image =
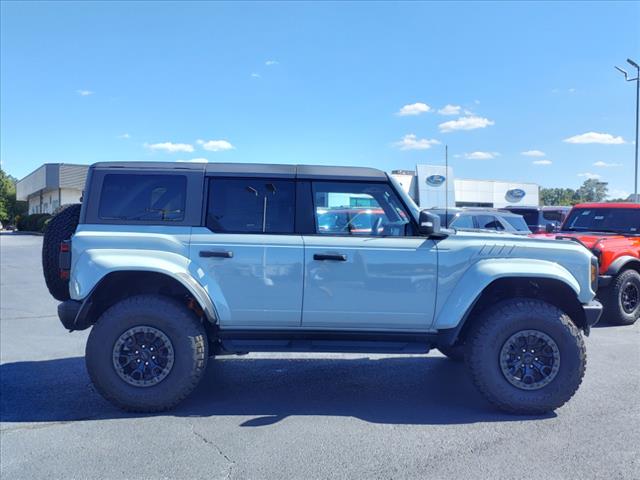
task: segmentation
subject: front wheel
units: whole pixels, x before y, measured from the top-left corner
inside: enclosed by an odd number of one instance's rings
[[[89,375],[98,392],[109,401],[121,409],[138,412],[156,412],[172,408],[185,398],[198,384],[206,367],[208,355],[208,342],[202,322],[187,308],[171,298],[159,295],[140,295],[125,299],[106,310],[92,329],[87,342],[85,359]]]
[[[576,392],[583,378],[586,366],[586,350],[581,333],[568,316],[556,307],[541,300],[521,298],[503,301],[484,312],[470,336],[467,352],[467,361],[474,383],[489,401],[505,412],[521,414],[540,414],[557,409],[569,400]]]
[[[637,321],[640,316],[640,273],[632,269],[628,269],[618,274],[614,279],[608,290],[606,298],[604,302],[605,310],[605,318],[610,322],[617,325],[632,325]]]

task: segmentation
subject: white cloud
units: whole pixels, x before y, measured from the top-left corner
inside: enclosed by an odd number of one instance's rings
[[[464,154],[464,158],[468,159],[477,160],[481,160],[492,159],[499,155],[499,153],[498,152],[494,152],[474,151],[476,152],[466,153]]]
[[[215,152],[236,149],[231,143],[226,140],[211,140],[207,141],[201,140],[197,140],[197,144],[201,145],[204,150]]]
[[[610,189],[608,193],[607,198],[611,199],[618,198],[627,199],[630,195],[630,193],[624,190],[618,189]]]
[[[442,115],[459,115],[461,111],[461,106],[449,104],[442,108],[438,110],[438,113]]]
[[[197,163],[208,163],[209,160],[207,158],[199,157],[197,158],[190,159],[186,160],[182,159],[177,160],[177,162]]]
[[[190,153],[194,151],[194,147],[189,144],[181,143],[164,142],[160,143],[150,144],[145,144],[145,147],[151,150],[156,151],[162,151],[170,153],[183,152]]]
[[[609,163],[602,161],[598,161],[594,163],[593,166],[598,167],[605,167],[603,168],[610,167],[619,167],[623,165],[619,163]]]
[[[415,134],[407,134],[399,141],[393,144],[401,150],[425,150],[430,148],[434,145],[440,144],[439,140],[431,139],[418,139]]]
[[[120,135],[119,134],[118,138],[123,139],[129,139],[131,138],[130,134],[126,133],[124,133]]]
[[[534,157],[544,157],[546,154],[543,152],[539,150],[529,150],[527,151],[521,152],[521,155],[525,156]]]
[[[440,131],[444,133],[460,130],[470,130],[487,127],[495,124],[495,122],[484,117],[472,116],[468,116],[466,117],[461,117],[456,120],[453,120],[442,123],[439,126]]]
[[[257,73],[254,72],[253,74],[252,72],[250,76],[253,78],[261,78],[261,75]]]
[[[562,140],[567,143],[578,144],[622,144],[626,143],[622,136],[615,136],[611,134],[605,133],[592,132],[588,132],[583,134],[577,135]]]
[[[402,116],[413,116],[428,112],[431,110],[431,107],[424,103],[418,102],[413,104],[408,104],[402,107],[397,113],[397,115]]]
[[[265,65],[268,66],[278,65],[279,63],[278,61],[274,60],[267,60],[266,62],[265,60]]]
[[[553,162],[550,160],[545,159],[541,160],[536,160],[532,161],[532,164],[537,165],[551,165]]]
[[[88,90],[84,90],[80,89],[82,90],[77,90],[77,94],[84,97],[87,96],[93,95],[95,93],[92,91]]]
[[[601,175],[596,174],[589,172],[586,172],[582,173],[578,173],[577,176],[582,177],[589,179],[600,179],[601,177]]]

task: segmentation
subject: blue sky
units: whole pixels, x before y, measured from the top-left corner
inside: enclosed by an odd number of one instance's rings
[[[191,160],[369,165],[384,169],[413,169],[416,163],[443,163],[445,143],[457,177],[533,181],[545,186],[577,187],[587,176],[599,175],[616,195],[633,191],[634,89],[612,66],[625,66],[627,56],[640,61],[640,3],[361,3],[211,3],[97,2],[45,3],[1,2],[1,167],[20,178],[44,162],[88,163],[110,160]]]

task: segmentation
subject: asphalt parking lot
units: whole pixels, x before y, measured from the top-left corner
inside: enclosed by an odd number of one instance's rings
[[[493,410],[473,387],[465,369],[434,352],[427,356],[262,354],[217,359],[210,363],[204,381],[190,398],[172,412],[158,415],[131,415],[115,409],[93,390],[82,359],[87,332],[67,333],[56,319],[56,302],[48,295],[40,270],[41,237],[2,234],[0,238],[0,400],[1,404],[0,475],[3,479],[68,478],[230,478],[234,479],[399,478],[545,478],[549,479],[592,478],[640,478],[640,323],[632,327],[598,326],[587,340],[588,366],[583,385],[569,404],[545,417],[508,416]]]

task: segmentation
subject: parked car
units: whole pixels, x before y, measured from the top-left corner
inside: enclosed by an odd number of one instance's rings
[[[557,206],[507,206],[504,210],[523,216],[525,221],[532,233],[539,233],[552,232],[558,229],[566,217],[571,207]]]
[[[358,207],[349,208],[345,207],[329,208],[318,207],[316,212],[319,231],[323,233],[370,233],[376,229],[378,235],[382,233],[382,221],[384,218],[384,211],[378,208]]]
[[[622,325],[634,324],[640,316],[640,203],[586,203],[577,205],[572,209],[557,233],[542,235],[544,237],[577,241],[592,251],[599,261],[599,289],[598,296],[605,309],[605,317],[611,322]]]
[[[430,211],[437,214],[440,217],[441,225],[450,228],[470,230],[490,230],[522,235],[528,235],[532,233],[528,227],[522,216],[511,212],[492,209],[470,208],[451,208],[449,209],[431,209]]]
[[[597,285],[597,259],[575,242],[555,242],[481,232],[441,230],[438,216],[418,208],[398,183],[382,171],[367,168],[250,164],[123,163],[98,163],[89,168],[83,204],[66,207],[51,220],[43,241],[43,270],[48,290],[61,302],[57,310],[61,323],[69,330],[91,329],[86,348],[86,368],[98,392],[122,409],[148,412],[169,409],[185,398],[200,381],[210,357],[258,351],[323,352],[426,353],[434,347],[456,359],[464,355],[474,383],[490,402],[509,412],[537,414],[558,408],[574,395],[585,373],[586,355],[583,337],[598,320],[602,307],[594,298]],[[370,229],[338,228],[339,216],[323,216],[332,207],[352,202],[366,203],[378,217]]]

